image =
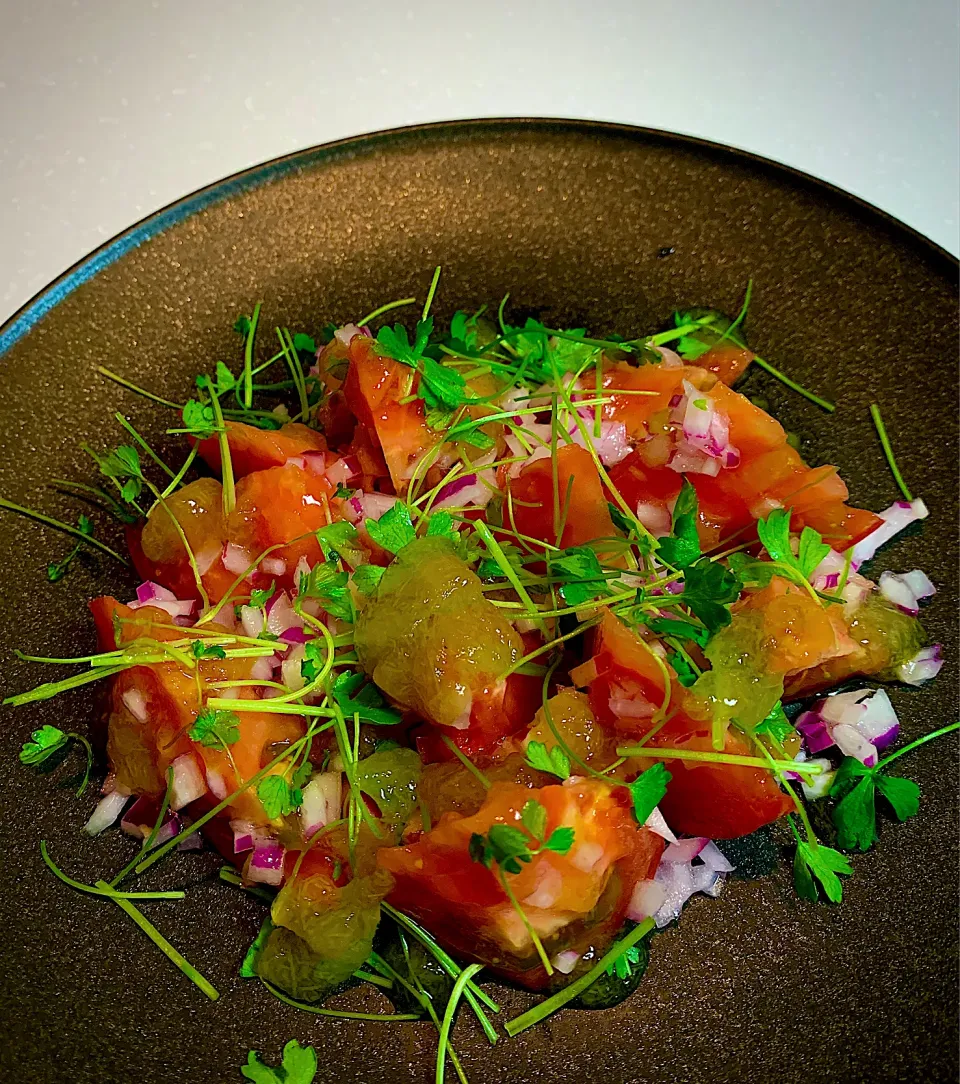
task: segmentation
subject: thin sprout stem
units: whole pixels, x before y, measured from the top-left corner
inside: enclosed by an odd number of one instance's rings
[[[175,473],[156,453],[145,439],[122,413],[118,411],[114,415],[119,424],[127,431],[134,440],[161,469],[171,478],[175,478]]]
[[[252,407],[253,389],[253,353],[262,302],[257,302],[250,320],[245,342],[244,353],[243,392],[243,406],[248,409]]]
[[[177,967],[187,977],[212,1001],[219,999],[219,991],[195,968],[186,959],[129,900],[127,896],[111,893],[110,897],[161,950]],[[98,881],[97,887],[109,888],[106,882]]]
[[[483,965],[474,963],[467,966],[456,979],[446,1006],[440,1030],[437,1054],[435,1078],[435,1084],[444,1084],[446,1058],[450,1032],[457,1007],[467,985],[475,974],[484,969]]]
[[[913,502],[913,497],[900,472],[878,404],[875,402],[870,405],[870,413],[879,437],[886,460],[895,481],[906,501]]]
[[[435,269],[422,312],[421,316],[421,320],[426,320],[431,308],[441,275],[442,265],[437,265]]]
[[[960,720],[934,731],[910,743],[879,762],[874,770],[879,770],[906,753],[910,752],[936,738],[960,729]]]
[[[321,1016],[355,1020],[390,1022],[414,1021],[420,1019],[420,1014],[410,1014],[396,1013],[390,1014],[366,1013],[342,1010],[329,1009],[304,1003],[291,998],[265,980],[260,979],[264,986],[279,1000],[299,1010]]]
[[[491,786],[491,782],[480,770],[455,744],[446,734],[440,735],[444,743],[469,772],[471,772],[485,788],[489,790]]]
[[[163,398],[136,385],[108,369],[102,366],[97,366],[97,372],[123,387],[145,398],[172,409],[183,410],[183,404],[179,404]]]
[[[0,508],[8,510],[51,527],[76,539],[91,547],[100,551],[112,557],[124,565],[130,564],[125,558],[104,543],[74,527],[41,513],[9,501],[0,497]]]
[[[813,402],[827,412],[832,414],[836,409],[835,405],[815,394],[794,381],[772,365],[754,354],[753,361],[785,385],[804,397]]]
[[[395,301],[382,305],[366,315],[357,322],[357,326],[362,327],[370,324],[370,322],[389,311],[412,304],[415,304],[417,299],[412,297]]]

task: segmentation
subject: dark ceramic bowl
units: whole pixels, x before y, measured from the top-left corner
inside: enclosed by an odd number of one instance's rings
[[[0,329],[3,375],[0,495],[72,520],[83,506],[50,488],[51,478],[91,479],[81,439],[105,448],[120,437],[111,415],[120,409],[163,446],[170,416],[97,376],[98,363],[181,402],[195,373],[237,353],[233,319],[262,298],[266,321],[310,331],[360,314],[386,299],[422,292],[435,263],[445,267],[435,311],[441,316],[503,296],[553,322],[628,333],[660,326],[676,307],[705,304],[734,310],[751,278],[755,280],[747,331],[759,352],[839,404],[833,417],[755,372],[747,390],[767,397],[782,423],[802,436],[807,458],[839,464],[856,503],[881,509],[897,496],[868,416],[868,403],[880,400],[904,473],[932,511],[921,532],[904,539],[882,559],[900,569],[923,567],[941,588],[924,616],[931,635],[944,644],[949,666],[931,688],[891,692],[909,739],[952,720],[956,707],[956,262],[932,244],[865,204],[793,171],[729,149],[638,128],[565,121],[481,121],[430,126],[355,139],[289,156],[212,186],[151,217],[78,264]],[[605,1013],[567,1011],[521,1037],[490,1048],[463,1013],[453,1036],[473,1084],[503,1081],[781,1081],[955,1081],[957,1077],[956,931],[957,833],[956,742],[948,739],[901,762],[925,793],[920,815],[901,827],[883,823],[880,846],[855,861],[841,907],[798,901],[787,870],[759,882],[732,882],[719,900],[696,899],[675,928],[657,937],[647,978],[629,1002]],[[76,800],[55,775],[40,776],[16,762],[20,742],[43,721],[86,732],[95,717],[94,695],[80,691],[34,707],[3,709],[0,1022],[3,1080],[112,1084],[235,1081],[250,1046],[274,1058],[291,1036],[317,1045],[321,1081],[431,1080],[436,1036],[429,1024],[356,1023],[308,1016],[281,1004],[236,970],[263,914],[259,904],[218,883],[213,855],[178,855],[149,878],[150,886],[188,885],[187,901],[144,905],[152,920],[222,991],[220,1002],[209,1003],[112,904],[71,891],[45,870],[37,847],[42,837],[65,870],[88,882],[119,867],[132,847],[117,831],[90,842],[78,833],[95,799]],[[44,668],[15,661],[15,646],[41,655],[82,654],[94,640],[86,600],[106,590],[128,596],[134,581],[104,561],[82,566],[56,586],[46,582],[46,564],[69,547],[61,537],[9,514],[0,518],[7,572],[0,580],[4,694],[50,678]],[[530,1001],[521,991],[497,992],[509,1016]]]

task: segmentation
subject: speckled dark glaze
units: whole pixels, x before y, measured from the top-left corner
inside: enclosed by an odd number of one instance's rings
[[[231,322],[261,298],[266,321],[308,330],[356,316],[385,299],[423,292],[434,264],[444,264],[437,314],[510,295],[554,322],[628,332],[660,326],[677,305],[736,306],[749,276],[756,285],[747,331],[762,354],[839,403],[833,419],[754,372],[747,388],[767,397],[783,423],[803,436],[808,457],[840,464],[855,502],[881,508],[897,496],[866,412],[872,398],[880,399],[906,476],[932,509],[927,523],[883,558],[898,569],[924,567],[941,587],[924,620],[946,651],[949,666],[931,689],[891,691],[908,738],[955,718],[957,698],[956,262],[908,229],[823,184],[750,156],[664,134],[581,122],[486,121],[435,126],[367,137],[300,154],[208,194],[205,206],[132,250],[67,296],[2,358],[0,494],[72,519],[79,506],[46,487],[48,479],[90,474],[77,442],[116,443],[110,415],[120,409],[154,437],[170,418],[96,375],[100,363],[177,400],[186,397],[192,373],[238,354]],[[787,870],[763,882],[733,882],[719,901],[696,900],[676,928],[656,938],[648,978],[630,1002],[603,1014],[566,1012],[518,1039],[490,1049],[464,1012],[453,1035],[472,1081],[750,1082],[956,1081],[957,743],[946,740],[902,765],[925,788],[921,815],[901,828],[884,822],[880,847],[857,859],[842,907],[811,906],[792,895]],[[218,1004],[208,1003],[114,906],[70,891],[44,870],[37,848],[41,837],[67,871],[89,880],[119,867],[131,847],[117,832],[91,842],[78,832],[93,803],[18,765],[15,752],[30,729],[46,721],[86,731],[94,714],[94,696],[77,693],[38,707],[3,711],[0,1062],[3,1080],[112,1084],[218,1084],[234,1080],[250,1046],[273,1058],[291,1036],[317,1044],[322,1081],[431,1080],[435,1035],[429,1025],[359,1024],[305,1016],[237,977],[237,966],[260,921],[261,907],[217,882],[213,856],[181,855],[148,878],[150,886],[188,884],[186,902],[145,904],[149,916],[223,992]],[[105,589],[129,597],[133,580],[104,561],[50,587],[44,567],[66,544],[35,525],[8,515],[0,519],[8,572],[0,580],[4,694],[48,678],[46,670],[12,660],[15,645],[39,654],[82,653],[93,641],[85,600]],[[530,1001],[527,994],[504,990],[501,999],[508,1017]],[[379,995],[366,991],[355,1002],[381,1008]]]

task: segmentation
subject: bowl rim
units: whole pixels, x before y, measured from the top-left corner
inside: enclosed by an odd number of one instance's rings
[[[424,137],[533,132],[587,136],[615,136],[647,144],[702,151],[719,159],[750,166],[847,205],[850,210],[875,222],[923,250],[926,257],[942,264],[942,272],[956,280],[960,260],[932,239],[868,201],[836,185],[797,168],[735,146],[669,130],[616,122],[558,117],[485,117],[439,121],[377,130],[305,147],[255,164],[200,187],[147,214],[82,257],[27,300],[0,325],[0,359],[45,316],[74,291],[136,247],[220,201],[283,178],[287,174],[351,154],[369,153],[396,143],[409,145]]]

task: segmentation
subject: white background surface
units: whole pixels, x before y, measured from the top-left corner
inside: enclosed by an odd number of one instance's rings
[[[70,263],[145,214],[217,178],[292,149],[381,128],[441,119],[519,115],[586,117],[662,127],[737,145],[804,169],[859,194],[957,253],[958,242],[958,8],[954,0],[533,0],[523,2],[439,0],[299,3],[275,0],[0,0],[0,319],[9,314]]]

